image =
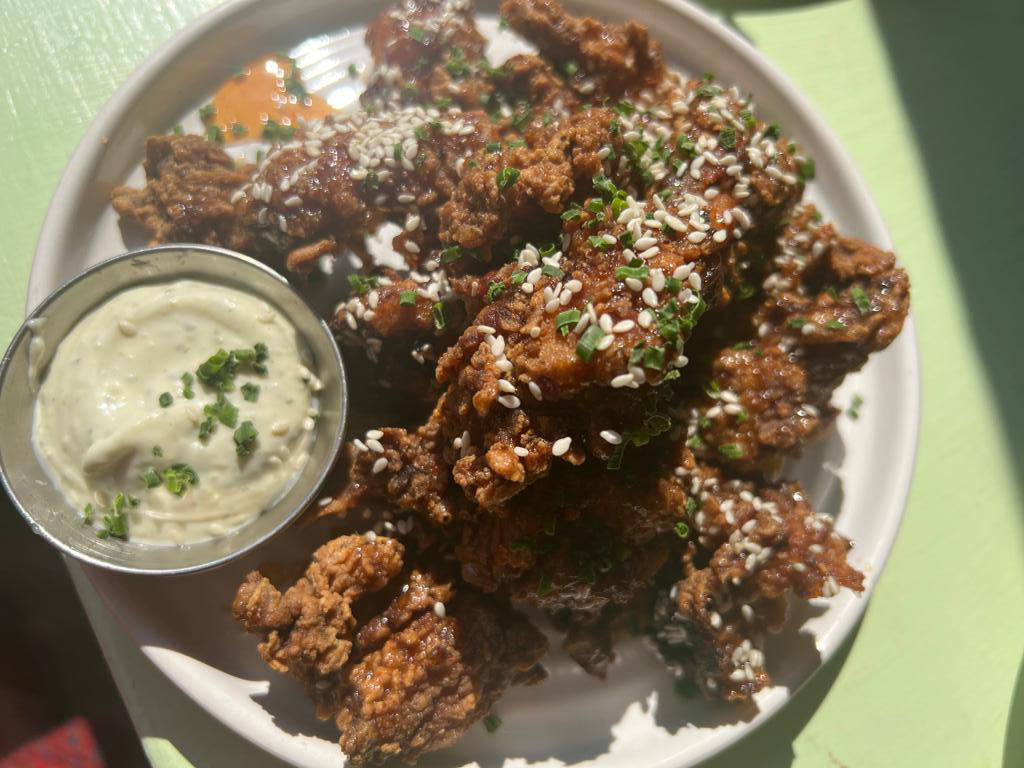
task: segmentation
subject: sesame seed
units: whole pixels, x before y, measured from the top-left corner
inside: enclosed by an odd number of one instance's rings
[[[366,437],[370,439],[379,440],[384,437],[384,433],[380,430],[373,429],[366,432]]]
[[[499,390],[505,393],[513,394],[517,391],[515,385],[511,382],[505,379],[499,379],[498,384]]]
[[[384,457],[379,457],[374,463],[372,467],[372,474],[376,475],[380,473],[386,469],[388,465],[388,460]]]
[[[611,430],[604,430],[600,432],[600,437],[605,441],[613,445],[618,445],[622,443],[622,437],[618,432]]]
[[[634,379],[632,373],[627,373],[625,374],[621,374],[613,378],[610,383],[611,387],[616,388],[620,388],[634,384]]]
[[[515,409],[519,407],[521,403],[520,399],[514,395],[504,395],[497,398],[500,404],[509,409]]]
[[[641,292],[643,289],[643,283],[637,278],[631,277],[627,277],[624,282],[629,289],[635,292]]]
[[[523,458],[529,455],[529,451],[525,447],[519,446],[515,446],[512,451],[519,457]]]
[[[706,237],[705,233],[700,231],[692,231],[687,236],[688,241],[692,243],[697,244],[703,241]]]
[[[485,334],[492,334],[492,335],[496,333],[496,329],[490,326],[486,325],[478,325],[477,328],[478,331]]]
[[[384,449],[380,441],[376,439],[369,438],[365,441],[368,448],[373,451],[379,453],[383,453]]]
[[[601,338],[595,346],[596,351],[605,351],[611,346],[614,341],[614,335],[608,334]]]
[[[572,441],[571,437],[566,436],[555,441],[552,446],[552,454],[557,457],[564,455],[569,449]]]
[[[543,399],[542,391],[540,387],[536,382],[532,380],[528,382],[528,388],[531,393],[536,400],[542,401]]]
[[[446,618],[446,608],[443,602],[438,601],[434,603],[433,608],[435,615],[441,618]]]
[[[658,304],[658,298],[654,290],[649,287],[644,289],[641,295],[644,302],[651,307],[656,307]]]
[[[631,330],[635,326],[634,321],[628,319],[619,321],[612,326],[611,331],[614,333],[625,333]]]
[[[660,252],[660,248],[657,246],[653,246],[639,253],[639,257],[646,260],[651,258],[656,255]]]

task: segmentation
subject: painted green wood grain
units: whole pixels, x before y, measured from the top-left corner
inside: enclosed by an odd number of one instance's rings
[[[1024,158],[1013,130],[1022,116],[1014,72],[1015,35],[1024,26],[1019,3],[977,3],[967,19],[961,5],[857,0],[814,3],[780,0],[717,0],[739,28],[791,77],[835,128],[867,180],[913,280],[913,308],[919,332],[924,375],[922,445],[908,513],[889,564],[845,661],[827,668],[771,723],[711,764],[717,768],[749,765],[1014,767],[1023,766],[1024,700],[1024,531],[1019,481],[1021,410],[1011,395],[1021,369],[1013,333],[1022,328],[1014,296],[1024,285],[1019,244],[1024,241],[1024,199],[1009,167],[1019,174]],[[148,52],[214,1],[178,0],[156,4],[119,0],[0,0],[0,152],[4,182],[0,187],[0,339],[7,340],[20,321],[30,260],[46,206],[72,148],[97,109]],[[180,695],[148,698],[138,676],[157,674],[110,632],[100,633],[119,682],[132,681],[129,705],[146,737],[191,732],[165,728],[163,708],[191,707]],[[960,140],[963,109],[984,107],[979,144]],[[233,746],[223,727],[195,737]],[[160,766],[173,764],[171,748],[150,751]],[[975,202],[960,211],[952,194],[961,190]],[[930,8],[929,25],[916,30],[917,15]]]

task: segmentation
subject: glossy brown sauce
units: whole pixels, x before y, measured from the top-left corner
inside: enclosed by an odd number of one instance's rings
[[[321,97],[306,92],[294,72],[294,63],[286,57],[278,55],[264,55],[251,62],[219,88],[212,101],[215,112],[206,120],[207,126],[218,126],[224,141],[229,143],[260,138],[269,122],[282,126],[295,126],[300,117],[308,121],[324,117],[333,111]]]

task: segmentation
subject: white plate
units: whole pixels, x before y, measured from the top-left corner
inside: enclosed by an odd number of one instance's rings
[[[420,763],[452,767],[476,761],[482,766],[579,765],[677,768],[693,764],[741,737],[776,712],[852,631],[864,609],[865,600],[847,593],[797,609],[787,630],[769,644],[768,665],[777,685],[758,694],[754,710],[676,697],[668,673],[639,642],[624,643],[606,681],[590,678],[556,652],[547,661],[551,679],[536,687],[512,690],[496,707],[504,724],[493,736],[477,725],[455,746]],[[29,307],[90,263],[124,250],[125,243],[107,201],[110,188],[130,178],[138,181],[142,142],[148,134],[163,132],[194,110],[239,65],[264,52],[295,47],[316,37],[304,50],[305,74],[319,72],[313,89],[342,101],[353,96],[343,81],[331,82],[352,61],[367,62],[361,29],[381,6],[370,0],[309,0],[301,6],[269,0],[240,0],[204,16],[164,45],[129,79],[101,111],[72,158],[52,201],[37,248],[29,289]],[[242,575],[260,562],[306,551],[329,534],[330,521],[304,531],[290,531],[253,556],[208,575],[154,579],[87,570],[93,584],[146,655],[189,696],[227,726],[290,764],[307,768],[341,765],[331,725],[318,723],[296,682],[271,673],[256,656],[254,639],[241,633],[230,619],[229,603]],[[820,510],[836,515],[838,529],[857,542],[850,559],[865,572],[870,593],[890,549],[902,515],[913,466],[919,414],[919,382],[914,329],[909,319],[900,338],[836,393],[836,404],[844,406],[856,392],[867,402],[857,422],[841,416],[837,430],[807,451],[788,473],[803,481]],[[843,231],[891,248],[884,225],[850,160],[819,117],[787,80],[743,39],[700,10],[680,0],[632,0],[629,17],[649,27],[673,64],[691,72],[714,71],[720,82],[734,82],[756,96],[760,114],[783,125],[815,158],[819,175],[810,194]],[[585,5],[592,16],[622,19],[621,0],[595,0]],[[484,31],[497,33],[493,7],[483,3]]]

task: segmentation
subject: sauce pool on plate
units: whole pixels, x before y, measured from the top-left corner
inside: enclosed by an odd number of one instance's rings
[[[306,92],[292,60],[278,55],[267,55],[255,60],[243,68],[234,76],[221,85],[210,103],[200,109],[200,116],[206,127],[208,137],[214,140],[228,143],[262,138],[270,140],[289,140],[300,118],[309,121],[325,117],[332,112],[331,107],[320,97]]]
[[[154,544],[187,544],[231,533],[254,518],[290,487],[306,462],[316,426],[318,379],[307,366],[296,329],[265,301],[233,288],[197,280],[184,280],[123,290],[85,316],[59,344],[44,374],[35,404],[33,446],[61,491],[98,535]]]

